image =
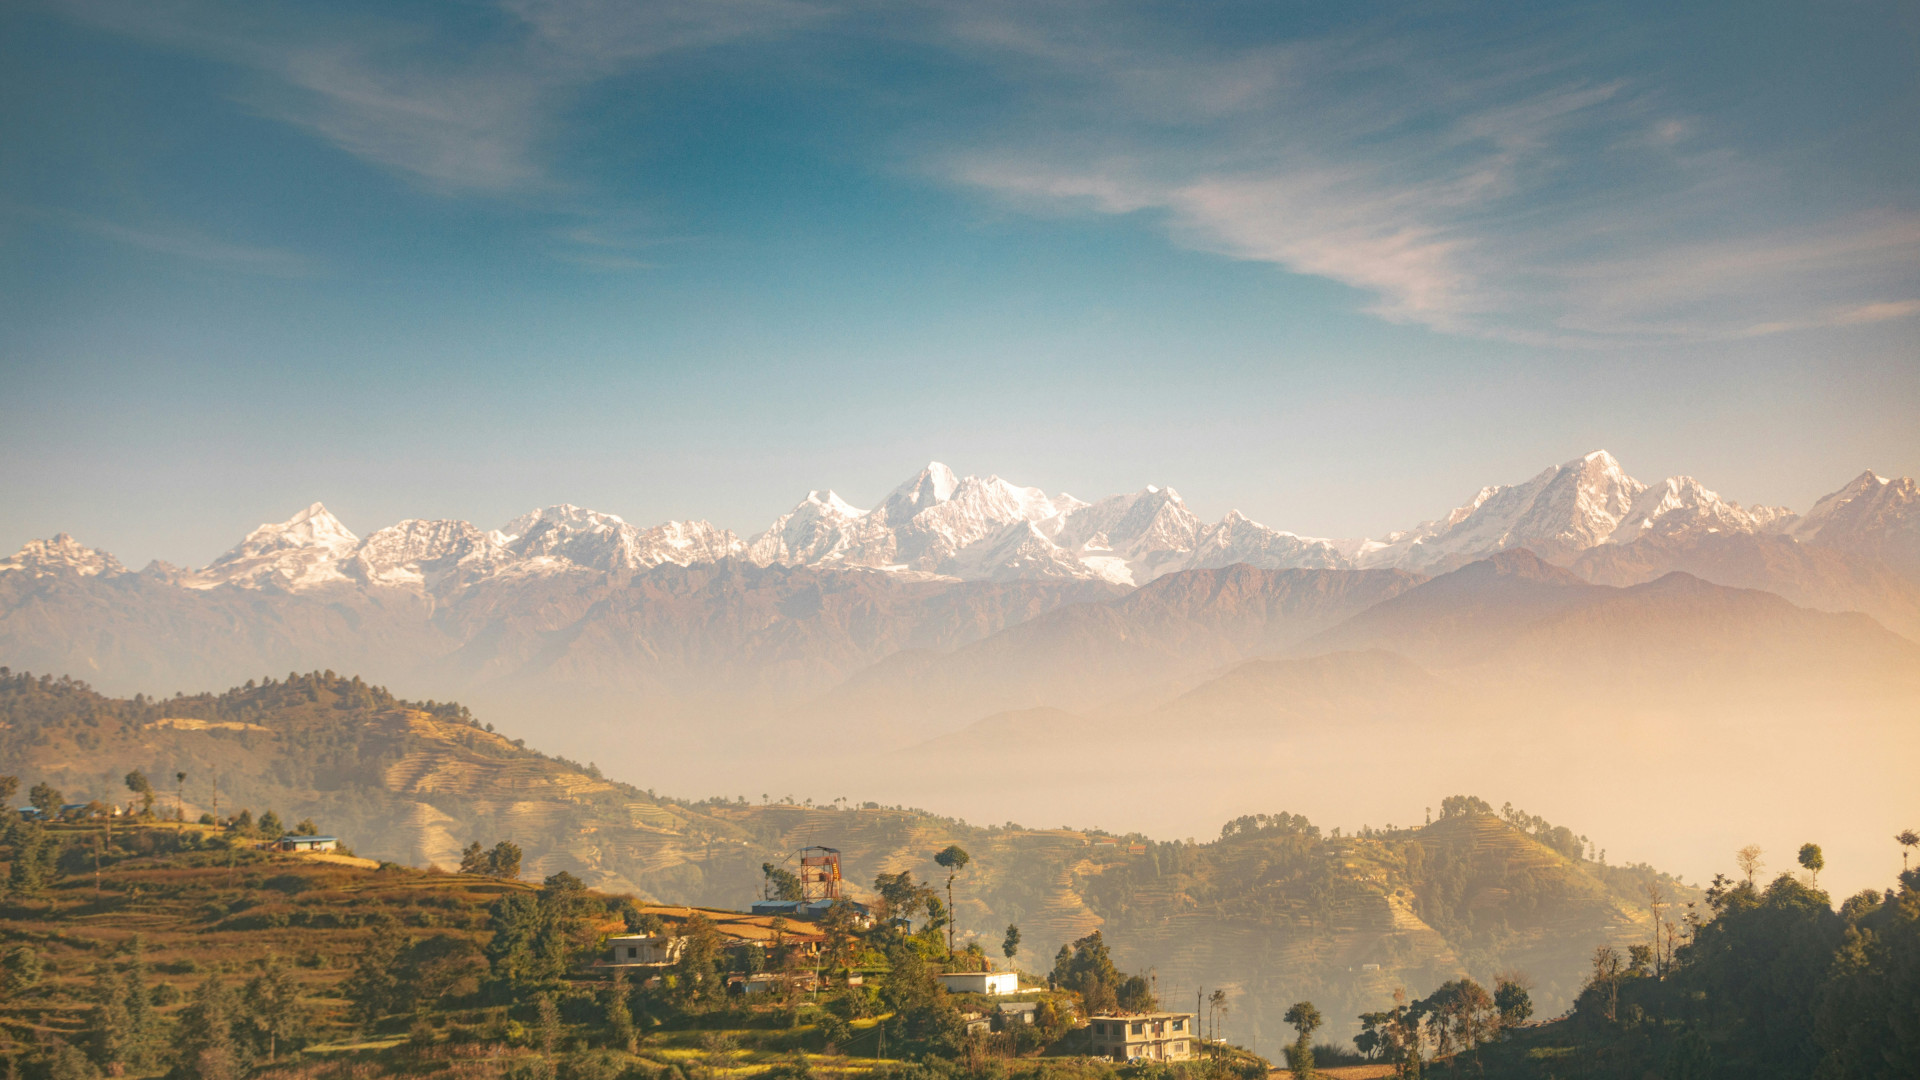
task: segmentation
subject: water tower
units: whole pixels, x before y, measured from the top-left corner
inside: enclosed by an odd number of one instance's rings
[[[841,898],[841,876],[840,853],[837,849],[821,846],[811,846],[801,850],[799,877],[803,901],[836,900]]]

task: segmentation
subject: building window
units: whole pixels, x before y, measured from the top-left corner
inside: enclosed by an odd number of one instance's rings
[[[627,954],[628,958],[637,958],[637,947],[627,947]]]

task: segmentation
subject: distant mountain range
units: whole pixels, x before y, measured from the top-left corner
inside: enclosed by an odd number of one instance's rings
[[[581,572],[632,574],[669,564],[685,567],[738,559],[756,566],[859,568],[962,580],[1096,579],[1133,587],[1177,571],[1243,564],[1268,569],[1450,569],[1494,552],[1522,546],[1555,563],[1569,563],[1596,549],[1620,550],[1651,541],[1668,551],[1720,536],[1782,536],[1920,576],[1920,505],[1912,478],[1889,480],[1868,472],[1818,502],[1804,517],[1780,507],[1741,507],[1684,475],[1650,485],[1628,476],[1610,454],[1598,450],[1518,484],[1487,486],[1446,517],[1377,539],[1332,540],[1275,530],[1233,512],[1211,525],[1196,518],[1173,489],[1154,486],[1090,503],[989,477],[960,477],[933,462],[868,512],[852,507],[832,491],[815,491],[749,541],[704,521],[674,521],[643,529],[610,514],[563,504],[535,510],[488,532],[462,521],[409,519],[360,539],[317,502],[280,524],[264,524],[208,566],[187,572],[156,563],[149,571],[185,588],[241,587],[299,592],[344,583],[408,589],[440,596],[491,580]],[[0,566],[0,572],[69,570],[84,576],[126,573],[117,561],[64,535],[29,544]]]
[[[564,505],[537,510],[487,532],[465,522],[408,520],[359,538],[317,503],[283,523],[263,525],[207,566],[191,571],[156,563],[136,572],[62,534],[0,561],[0,664],[79,674],[114,692],[193,690],[285,670],[350,669],[415,693],[464,697],[507,719],[563,701],[597,717],[697,718],[714,731],[739,731],[784,715],[831,721],[836,738],[905,745],[1007,710],[1046,707],[1085,711],[1164,704],[1246,660],[1379,649],[1441,672],[1468,656],[1536,669],[1490,642],[1497,622],[1544,644],[1542,619],[1626,620],[1676,617],[1686,588],[1659,580],[1675,571],[1722,588],[1687,601],[1718,610],[1739,608],[1734,589],[1776,593],[1794,611],[1861,612],[1898,634],[1920,641],[1920,504],[1913,481],[1863,474],[1801,515],[1776,507],[1743,508],[1684,476],[1644,485],[1598,451],[1514,485],[1486,487],[1446,518],[1377,540],[1336,542],[1275,531],[1236,514],[1206,525],[1167,487],[1088,502],[930,465],[868,512],[817,491],[750,541],[697,520],[639,529],[613,515]],[[1701,640],[1742,640],[1748,624],[1735,620]]]
[[[747,542],[698,521],[638,529],[609,514],[554,506],[486,532],[463,522],[406,521],[359,539],[317,504],[283,524],[262,526],[207,567],[129,569],[66,536],[33,543],[0,565],[0,666],[76,675],[113,694],[193,692],[296,671],[351,671],[416,699],[461,699],[498,727],[626,779],[682,793],[850,795],[935,806],[983,820],[1130,821],[1178,832],[1276,801],[1330,815],[1370,813],[1407,791],[1492,789],[1652,836],[1675,813],[1726,815],[1737,791],[1741,828],[1812,829],[1805,807],[1761,794],[1814,768],[1840,775],[1823,804],[1835,859],[1910,816],[1895,769],[1920,749],[1920,530],[1914,482],[1864,474],[1802,514],[1730,503],[1687,478],[1642,485],[1598,452],[1511,486],[1486,488],[1448,517],[1374,542],[1333,541],[1277,533],[1234,514],[1206,526],[1163,487],[1091,503],[929,468],[868,512],[820,492]],[[1718,865],[1702,846],[1684,855],[1693,869]],[[1631,806],[1617,801],[1621,783],[1646,785]],[[1700,837],[1719,852],[1748,841]]]

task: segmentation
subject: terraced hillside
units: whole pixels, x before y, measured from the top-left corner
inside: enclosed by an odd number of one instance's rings
[[[817,807],[731,798],[686,803],[606,780],[591,767],[543,756],[486,730],[456,705],[401,702],[377,687],[322,672],[186,699],[105,698],[76,682],[16,675],[0,678],[0,759],[27,784],[46,780],[71,801],[129,799],[121,777],[136,767],[157,781],[163,812],[178,798],[189,820],[212,810],[216,777],[221,811],[274,809],[286,822],[309,816],[347,839],[361,855],[421,866],[455,866],[466,843],[511,838],[526,851],[526,877],[568,870],[595,887],[667,903],[742,908],[760,895],[761,867],[812,843],[838,847],[855,891],[881,873],[907,872],[941,882],[932,854],[957,843],[973,855],[956,884],[957,920],[963,939],[978,937],[995,956],[1006,924],[1023,927],[1022,967],[1044,971],[1060,944],[1101,929],[1123,968],[1154,971],[1163,999],[1178,1005],[1199,989],[1227,988],[1232,999],[1231,1034],[1271,1045],[1283,1029],[1279,1013],[1292,1001],[1311,997],[1335,1025],[1386,1000],[1397,985],[1422,994],[1444,979],[1517,968],[1532,977],[1543,1011],[1557,1011],[1571,999],[1594,945],[1647,942],[1652,934],[1644,885],[1691,894],[1647,868],[1608,869],[1582,857],[1570,833],[1488,813],[1477,800],[1449,800],[1450,813],[1423,828],[1329,837],[1292,815],[1241,819],[1211,843],[1165,842],[1076,830],[974,825],[917,810],[843,803]]]

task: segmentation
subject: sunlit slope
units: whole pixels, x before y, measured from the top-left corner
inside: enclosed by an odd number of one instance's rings
[[[156,779],[166,809],[175,772],[184,772],[188,816],[209,809],[216,774],[222,811],[275,809],[287,822],[310,816],[370,857],[452,866],[466,842],[511,838],[525,848],[529,876],[569,870],[595,885],[666,902],[741,907],[757,898],[761,863],[783,861],[808,843],[840,848],[856,896],[880,873],[905,870],[939,883],[932,854],[957,842],[973,855],[956,891],[959,932],[995,948],[1008,922],[1024,927],[1023,966],[1044,970],[1058,945],[1100,928],[1128,966],[1156,969],[1164,988],[1225,985],[1281,1003],[1310,995],[1338,1006],[1377,1004],[1397,984],[1417,990],[1464,971],[1483,976],[1504,965],[1528,969],[1549,1003],[1571,988],[1593,945],[1644,935],[1641,915],[1607,870],[1557,853],[1490,815],[1453,816],[1425,828],[1359,837],[1322,837],[1305,826],[1237,831],[1215,842],[1163,842],[1070,829],[975,825],[917,810],[838,802],[828,806],[784,805],[779,792],[685,804],[604,779],[592,768],[542,756],[476,726],[457,706],[406,704],[359,682],[319,674],[197,698],[126,701],[102,697],[77,684],[15,676],[0,684],[0,752],[24,780],[54,782],[70,800],[129,798],[120,780],[133,767]],[[1264,1004],[1245,1021],[1278,1031]],[[837,777],[857,798],[859,774]]]

